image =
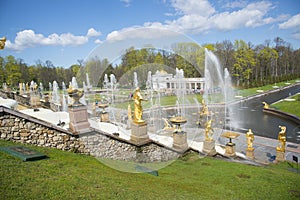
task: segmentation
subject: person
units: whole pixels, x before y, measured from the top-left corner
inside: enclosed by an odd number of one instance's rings
[[[286,126],[279,126],[279,127],[281,130],[278,135],[278,139],[279,143],[277,147],[276,148],[277,151],[285,152],[286,140]]]
[[[251,129],[248,129],[250,130],[246,133],[247,142],[247,146],[248,148],[246,149],[251,150],[253,149],[253,147],[254,135]]]
[[[146,122],[142,119],[143,111],[141,101],[145,101],[142,96],[140,92],[140,88],[138,86],[135,90],[134,95],[133,93],[134,109],[134,116],[133,121],[137,123],[142,123]]]

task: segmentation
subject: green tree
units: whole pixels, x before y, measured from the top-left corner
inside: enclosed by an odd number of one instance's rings
[[[233,75],[236,79],[236,83],[238,87],[240,85],[240,81],[242,81],[243,85],[246,83],[249,88],[249,86],[250,80],[253,68],[256,64],[255,53],[246,43],[245,41],[241,40],[236,40],[234,45],[235,49],[234,57],[235,61],[234,65],[233,66]]]

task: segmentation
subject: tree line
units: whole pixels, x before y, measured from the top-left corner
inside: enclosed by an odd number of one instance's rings
[[[131,84],[134,71],[138,71],[139,77],[144,86],[148,71],[152,71],[152,75],[157,70],[163,69],[169,73],[174,73],[175,68],[183,69],[185,73],[185,77],[199,77],[204,75],[205,56],[204,51],[204,47],[214,52],[217,56],[223,68],[228,68],[233,80],[234,84],[238,87],[244,88],[255,87],[293,79],[300,77],[300,49],[294,50],[291,45],[278,37],[272,41],[267,39],[264,44],[254,45],[241,40],[236,40],[233,42],[227,40],[213,44],[205,44],[201,47],[194,43],[179,43],[173,44],[171,50],[157,49],[151,46],[146,48],[138,49],[131,47],[122,55],[118,64],[112,64],[105,58],[94,57],[86,61],[79,60],[68,68],[56,67],[48,59],[45,63],[39,60],[33,65],[28,65],[21,59],[16,59],[14,56],[0,57],[0,82],[1,86],[5,81],[11,88],[17,88],[20,82],[28,83],[33,80],[38,83],[41,83],[47,88],[49,82],[56,80],[59,84],[64,81],[67,85],[74,75],[77,79],[80,86],[86,79],[86,74],[88,74],[91,84],[94,86],[102,87],[104,74],[114,74],[119,82],[123,85]]]

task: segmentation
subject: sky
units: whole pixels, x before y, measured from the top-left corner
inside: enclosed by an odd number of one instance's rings
[[[294,49],[300,49],[300,0],[280,0],[268,1],[238,0],[234,1],[226,0],[1,0],[0,15],[0,37],[7,37],[5,49],[0,51],[0,56],[4,57],[12,54],[16,59],[21,58],[27,65],[33,65],[40,61],[44,62],[50,60],[54,66],[67,68],[74,64],[78,64],[78,60],[86,59],[93,50],[100,47],[107,48],[111,42],[132,38],[137,39],[145,37],[157,37],[162,33],[158,31],[138,31],[145,30],[166,30],[166,34],[174,32],[182,34],[201,45],[229,40],[233,43],[237,38],[256,45],[263,44],[267,39],[272,41],[276,36],[291,44]]]

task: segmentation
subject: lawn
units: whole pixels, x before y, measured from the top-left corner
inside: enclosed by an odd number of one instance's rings
[[[289,164],[285,162],[277,165],[272,165],[261,167],[240,164],[207,157],[201,159],[196,153],[191,153],[159,171],[159,176],[155,176],[142,173],[138,174],[134,174],[117,171],[104,165],[96,159],[90,156],[77,154],[53,149],[30,146],[26,146],[32,149],[37,150],[49,156],[49,159],[30,162],[24,162],[19,159],[6,154],[0,151],[0,193],[1,199],[119,199],[300,199],[300,173],[292,172],[288,170]],[[0,146],[6,146],[17,145],[15,143],[0,140]]]
[[[252,88],[239,90],[237,91],[237,95],[240,95],[244,97],[253,95],[258,94],[260,94],[256,91],[259,90],[263,90],[265,92],[270,90],[274,90],[273,86],[275,86],[275,84],[269,84],[271,85],[267,85],[260,87]],[[281,87],[287,86],[286,81],[284,82],[280,82],[276,84],[276,86]],[[292,84],[296,82],[296,81],[300,79],[294,79],[296,80],[292,80],[288,82],[288,83]]]
[[[295,99],[295,101],[283,101],[277,102],[271,105],[271,108],[274,108],[278,110],[292,114],[297,116],[300,117],[300,94],[295,95],[288,98],[292,99]]]

